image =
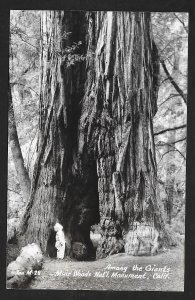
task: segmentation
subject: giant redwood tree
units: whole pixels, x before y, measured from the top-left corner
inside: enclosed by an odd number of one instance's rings
[[[149,13],[131,12],[89,12],[41,11],[41,31],[42,39],[41,46],[40,105],[38,154],[35,166],[30,199],[22,223],[22,232],[25,242],[38,242],[45,253],[50,252],[55,243],[53,227],[57,221],[63,225],[66,237],[67,253],[82,259],[95,255],[90,238],[91,225],[99,223],[102,237],[97,252],[98,257],[124,251],[125,235],[132,227],[134,222],[146,224],[159,232],[163,230],[163,222],[160,214],[156,189],[156,165],[152,119],[157,110],[156,102],[157,98],[159,65],[157,49],[152,40]]]

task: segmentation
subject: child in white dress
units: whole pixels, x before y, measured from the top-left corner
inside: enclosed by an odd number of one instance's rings
[[[62,259],[64,258],[65,250],[65,238],[63,230],[63,226],[58,223],[56,223],[54,227],[54,229],[56,232],[56,241],[55,246],[57,250],[57,257],[58,259]]]

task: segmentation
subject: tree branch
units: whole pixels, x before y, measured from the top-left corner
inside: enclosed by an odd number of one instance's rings
[[[164,104],[166,102],[171,99],[175,97],[178,97],[180,95],[178,94],[170,94],[170,96],[161,103],[158,108]]]
[[[180,88],[173,78],[170,74],[165,64],[164,60],[162,60],[160,61],[162,66],[164,70],[164,71],[169,79],[171,83],[174,87],[178,93],[179,93],[183,100],[184,100],[185,104],[187,104],[187,98],[186,96]]]
[[[183,125],[171,128],[168,128],[158,132],[154,133],[154,136],[162,134],[169,131],[179,130],[180,129],[186,128],[186,124]]]
[[[26,40],[22,37],[22,34],[25,34],[23,32],[17,31],[14,33],[12,31],[12,35],[13,34],[19,35],[17,36],[25,43],[34,48],[38,51],[38,54],[40,52],[38,47],[37,47]],[[28,38],[27,34],[26,35]]]
[[[175,151],[179,153],[184,159],[185,161],[186,159],[182,152],[173,146],[172,145],[172,149],[169,150],[164,153],[163,154],[160,160],[161,161],[165,155],[171,152],[175,152]]]
[[[179,21],[183,26],[184,30],[185,28],[186,33],[188,33],[188,30],[184,22],[178,17],[176,13],[173,13],[174,15]]]
[[[183,141],[186,140],[186,137],[185,137],[181,139],[171,143],[171,144],[175,144]]]
[[[8,189],[8,190],[19,195],[20,195],[20,193],[16,191],[9,188]]]
[[[159,146],[171,146],[172,145],[183,141],[187,139],[185,138],[187,137],[183,138],[179,140],[172,142],[168,143],[161,141],[160,141],[156,144],[157,148]]]
[[[38,96],[40,95],[33,89],[29,86],[27,86],[24,84],[17,82],[10,82],[11,85],[15,85],[16,84],[24,86],[30,89]]]

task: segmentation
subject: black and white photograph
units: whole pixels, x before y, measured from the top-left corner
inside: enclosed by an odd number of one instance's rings
[[[6,263],[6,289],[55,290],[148,291],[184,292],[185,256],[186,174],[188,71],[188,12],[117,11],[53,10],[10,10],[9,48],[8,129],[7,222]]]

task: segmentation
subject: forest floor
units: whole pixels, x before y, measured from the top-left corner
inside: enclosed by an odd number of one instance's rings
[[[141,257],[129,256],[125,254],[118,254],[110,256],[106,258],[95,261],[83,262],[74,261],[69,259],[61,260],[47,258],[44,262],[43,267],[39,275],[33,279],[27,289],[50,289],[73,290],[107,290],[154,291],[184,291],[184,252],[182,248],[174,248],[155,256]],[[127,273],[129,278],[124,278]]]

